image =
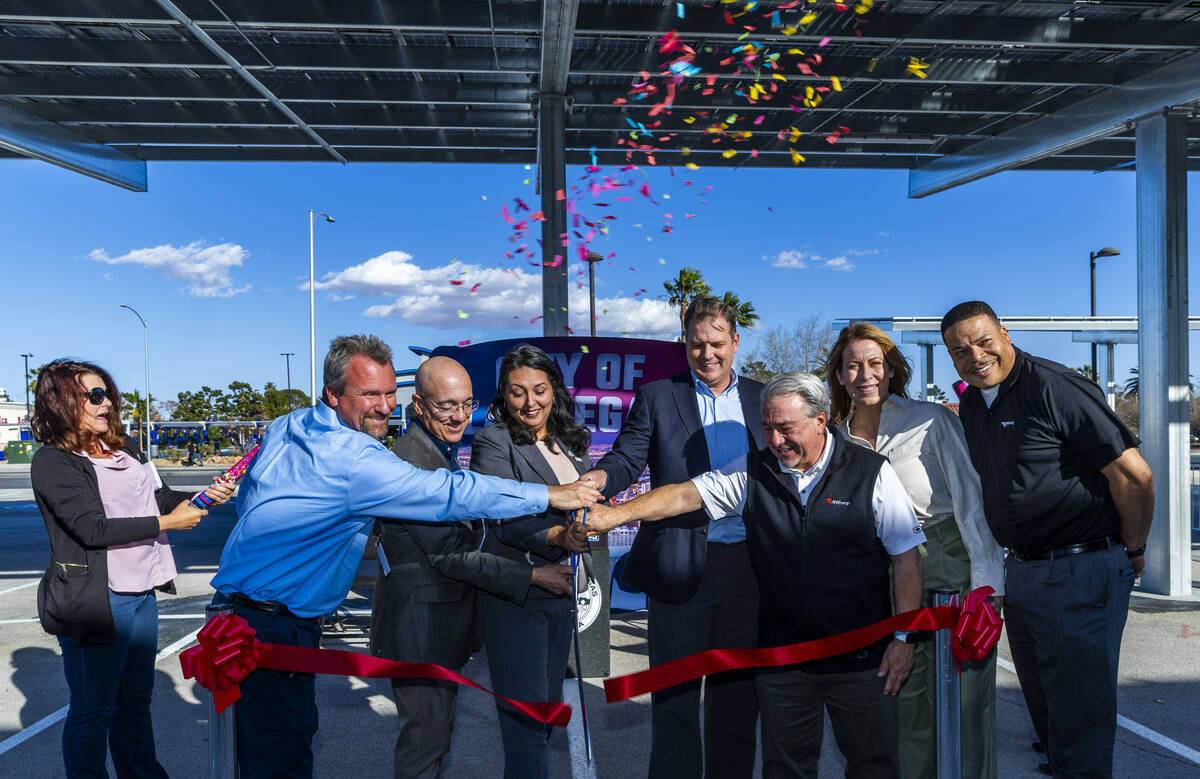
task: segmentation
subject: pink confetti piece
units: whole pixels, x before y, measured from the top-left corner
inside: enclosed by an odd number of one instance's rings
[[[456,344],[461,347],[467,346],[471,344],[471,340],[466,340],[460,341]]]

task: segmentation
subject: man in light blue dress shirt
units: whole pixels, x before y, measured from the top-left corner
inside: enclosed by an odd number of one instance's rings
[[[437,522],[509,517],[541,512],[549,507],[570,510],[592,505],[600,494],[588,483],[557,486],[526,484],[460,471],[418,469],[393,455],[380,441],[397,400],[390,348],[376,337],[358,335],[335,338],[324,362],[324,401],[274,421],[240,488],[237,504],[240,519],[227,540],[213,584],[216,603],[228,604],[255,629],[262,642],[317,647],[320,639],[319,617],[333,612],[349,593],[371,526],[376,517]],[[241,683],[242,697],[237,704],[238,762],[242,779],[271,776],[312,776],[312,740],[317,727],[314,675],[256,670]]]

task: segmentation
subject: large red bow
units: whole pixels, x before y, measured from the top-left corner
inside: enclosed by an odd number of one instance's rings
[[[217,713],[221,713],[241,697],[239,683],[257,667],[262,645],[255,637],[255,630],[240,616],[222,614],[209,621],[197,634],[198,645],[181,653],[180,660],[185,678],[194,678],[213,693]]]
[[[959,615],[952,631],[951,649],[953,655],[958,662],[960,671],[964,663],[984,659],[999,639],[1003,623],[999,615],[986,601],[995,591],[989,586],[985,586],[969,592],[959,608]]]

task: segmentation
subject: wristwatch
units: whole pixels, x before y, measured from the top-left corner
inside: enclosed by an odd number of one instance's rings
[[[893,635],[895,639],[907,644],[914,644],[918,642],[918,635],[917,631],[895,631]]]
[[[1146,546],[1144,545],[1138,549],[1127,549],[1127,557],[1132,559],[1136,557],[1143,556],[1146,551]]]

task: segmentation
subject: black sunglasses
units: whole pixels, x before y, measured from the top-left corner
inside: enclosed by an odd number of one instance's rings
[[[101,405],[106,398],[112,399],[111,393],[105,388],[99,386],[81,394],[93,405]]]

